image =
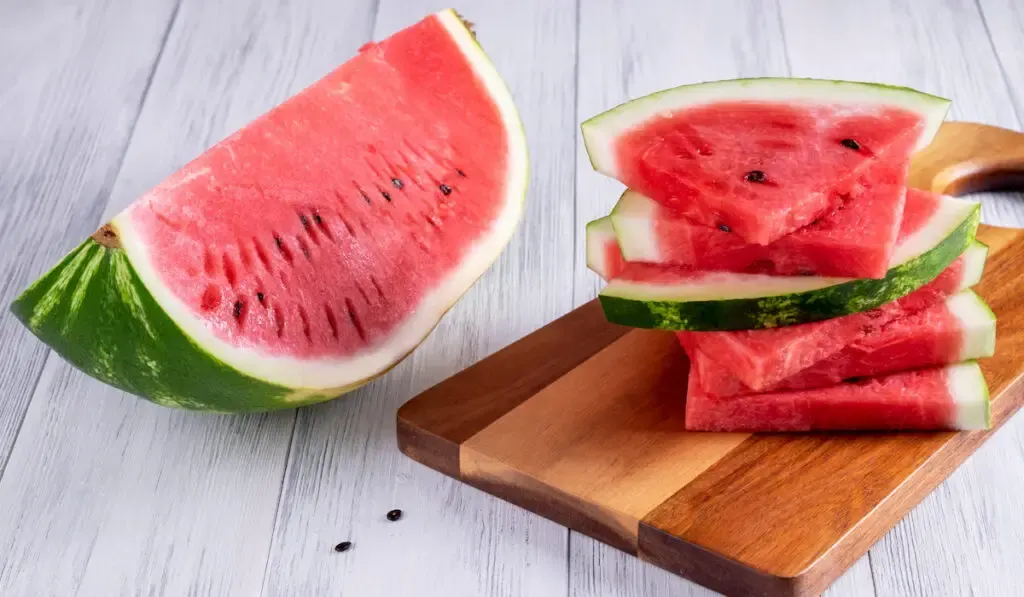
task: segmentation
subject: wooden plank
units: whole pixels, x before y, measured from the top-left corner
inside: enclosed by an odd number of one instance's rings
[[[1004,81],[1014,102],[1019,121],[1024,111],[1024,79],[1021,75],[1024,71],[1024,52],[1021,52],[1020,39],[1024,31],[1024,6],[1014,0],[977,0],[981,11],[981,18],[995,52]]]
[[[263,416],[225,417],[166,409],[141,401],[87,378],[53,356],[48,361],[0,487],[0,535],[5,556],[0,564],[0,593],[14,595],[256,595],[261,590],[295,414],[290,412]],[[105,211],[97,207],[107,217],[214,142],[348,58],[369,36],[373,3],[295,3],[281,0],[242,5],[233,1],[185,0],[181,5]],[[97,22],[93,14],[81,14],[100,38],[120,36],[143,25],[136,15],[145,12],[135,4],[111,7],[111,17]],[[136,49],[120,46],[103,57],[113,68]],[[60,174],[60,163],[53,163],[45,171]]]
[[[876,0],[853,3],[828,3],[800,0],[781,3],[786,40],[794,75],[878,80],[923,89],[954,100],[950,118],[988,123],[1016,129],[1020,126],[1000,69],[975,3],[967,0],[916,3]],[[961,595],[972,590],[978,594],[1001,594],[997,587],[1016,582],[1015,560],[1004,555],[1015,553],[1024,534],[1024,524],[1010,508],[1016,485],[1014,479],[1024,478],[1024,460],[1017,449],[1020,423],[1015,421],[991,441],[984,454],[970,459],[946,485],[926,500],[870,553],[879,594]],[[1002,225],[1024,225],[1024,203],[1019,195],[982,194],[984,221]],[[974,548],[962,539],[980,533],[1004,550]],[[1021,30],[999,29],[1009,35],[1001,58],[1016,52]],[[987,14],[989,28],[1012,27],[1005,11]],[[1021,69],[1004,69],[1011,77],[1011,88],[1022,86]],[[972,506],[978,497],[989,506],[983,512]],[[995,511],[1004,513],[1000,519],[993,519]]]
[[[574,165],[575,96],[573,82],[576,43],[575,1],[536,0],[500,3],[476,0],[459,3],[457,9],[475,25],[479,41],[507,82],[523,116],[531,155],[531,179],[524,222],[502,257],[444,319],[423,346],[386,376],[341,401],[301,411],[298,420],[264,593],[268,595],[518,595],[564,595],[566,584],[566,529],[491,498],[402,457],[395,448],[394,412],[405,400],[572,308],[572,176]],[[447,4],[437,0],[381,0],[374,38],[380,38]],[[477,402],[466,419],[447,421],[432,415],[430,429],[460,430],[493,416]],[[352,551],[336,554],[330,548],[343,539],[354,541]],[[388,522],[383,514],[396,507],[406,511],[400,522]],[[534,371],[523,387],[543,383],[544,371]],[[515,400],[515,387],[496,401]]]
[[[29,284],[97,226],[125,150],[152,72],[178,0],[157,0],[141,11],[129,0],[65,3],[1,0],[0,11],[0,114],[0,253],[11,257],[0,262],[0,302],[5,308]],[[47,351],[14,317],[0,317],[0,387],[4,388],[0,416],[0,475],[10,453],[44,363]]]
[[[598,0],[581,3],[579,28],[578,121],[582,121],[627,100],[665,88],[698,81],[758,76],[784,76],[789,73],[775,3],[753,3],[740,0],[687,4],[684,9],[674,2],[631,2],[627,0]],[[707,590],[654,568],[605,545],[574,534],[570,562],[570,594],[618,596],[673,594],[709,595]],[[593,171],[580,138],[577,147],[576,216],[575,302],[580,305],[593,298],[604,284],[586,268],[584,230],[586,222],[608,214],[624,186]]]

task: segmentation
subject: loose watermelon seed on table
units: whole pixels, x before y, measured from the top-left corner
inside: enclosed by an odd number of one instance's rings
[[[387,371],[421,342],[452,305],[500,254],[520,220],[527,181],[527,154],[521,123],[509,92],[463,21],[451,10],[435,14],[379,43],[366,44],[355,58],[211,148],[136,201],[24,292],[11,308],[28,327],[68,361],[97,379],[165,405],[219,411],[256,411],[298,406],[332,398]]]
[[[899,318],[884,325],[881,329],[847,345],[834,354],[768,387],[763,391],[772,392],[810,389],[830,386],[853,378],[868,377],[908,370],[940,366],[988,357],[994,354],[996,338],[996,317],[981,298],[971,290],[964,290],[925,310]],[[701,393],[720,398],[756,393],[726,368],[698,349],[690,353],[691,365],[698,373]]]
[[[887,275],[881,279],[856,279],[814,276],[780,276],[712,271],[697,271],[675,266],[630,262],[601,290],[600,299],[606,318],[611,322],[634,327],[701,331],[762,329],[807,323],[870,310],[910,293],[935,278],[972,243],[980,218],[978,202],[945,197],[917,230],[899,242],[893,251]]]
[[[950,101],[906,88],[855,82],[762,78],[704,83],[673,88],[628,102],[588,120],[581,125],[585,144],[594,168],[702,226],[726,229],[748,243],[766,245],[827,215],[841,204],[861,171],[879,160],[892,164],[903,164],[912,152],[929,144],[947,113]]]
[[[915,291],[895,301],[889,302],[873,310],[806,324],[772,329],[710,332],[678,332],[677,337],[688,353],[701,352],[730,373],[753,391],[763,391],[878,331],[891,322],[929,308],[950,296],[977,284],[981,279],[988,251],[983,243],[975,242],[936,278]]]
[[[990,407],[988,387],[977,363],[972,361],[948,366],[904,372],[816,389],[773,392],[723,398],[713,397],[701,392],[699,375],[692,368],[686,400],[685,426],[688,430],[727,432],[789,432],[843,430],[932,430],[949,429],[962,430],[987,429],[990,424]]]

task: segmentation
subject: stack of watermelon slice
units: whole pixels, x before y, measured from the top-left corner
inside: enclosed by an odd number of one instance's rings
[[[910,156],[931,142],[947,112],[949,101],[910,89],[863,83],[792,79],[748,79],[678,87],[632,101],[584,122],[581,129],[594,168],[628,186],[608,216],[587,224],[587,265],[608,282],[599,296],[607,319],[615,324],[675,331],[691,362],[686,399],[686,427],[691,430],[754,431],[972,429],[989,427],[988,389],[975,359],[993,355],[996,317],[971,289],[981,278],[988,248],[974,239],[981,212],[978,203],[906,188]]]

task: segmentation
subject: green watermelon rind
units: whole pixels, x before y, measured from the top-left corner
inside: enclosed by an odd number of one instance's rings
[[[528,179],[528,158],[523,125],[508,89],[464,21],[451,9],[437,13],[494,103],[505,126],[508,148],[504,201],[500,215],[459,264],[425,299],[396,335],[352,357],[340,357],[322,362],[271,355],[245,347],[232,346],[212,333],[199,318],[189,314],[153,270],[144,241],[140,240],[126,209],[107,225],[116,246],[88,238],[31,286],[10,306],[15,315],[38,337],[76,368],[110,385],[165,406],[217,412],[255,412],[297,407],[331,399],[377,378],[401,361],[429,335],[440,319],[501,254],[522,218]],[[339,372],[336,367],[353,360],[359,361]],[[372,368],[358,365],[372,360]]]
[[[851,104],[862,103],[896,105],[920,114],[926,122],[915,149],[920,149],[931,143],[947,113],[951,102],[946,99],[910,88],[869,82],[845,81],[802,78],[778,78],[764,77],[706,82],[670,88],[628,101],[583,122],[581,128],[586,150],[593,169],[615,178],[617,171],[612,150],[615,139],[655,116],[693,106],[725,101],[747,100],[792,102],[797,101],[815,101]]]
[[[11,306],[13,313],[38,337],[78,369],[110,385],[166,406],[197,410],[232,412],[294,407],[327,399],[329,395],[294,396],[294,390],[253,378],[225,365],[185,335],[157,303],[137,275],[130,261],[121,249],[108,249],[89,238],[24,292]]]
[[[807,291],[745,298],[728,298],[701,300],[640,298],[628,295],[628,289],[607,287],[599,296],[607,321],[632,327],[680,331],[715,331],[771,328],[812,322],[870,310],[910,293],[933,279],[972,244],[980,219],[980,206],[975,205],[957,227],[931,249],[890,269],[884,279],[855,279]]]

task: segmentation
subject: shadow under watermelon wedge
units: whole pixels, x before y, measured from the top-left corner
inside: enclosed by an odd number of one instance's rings
[[[215,411],[259,411],[298,406],[332,398],[387,371],[422,342],[442,316],[502,252],[521,218],[527,181],[527,150],[521,123],[507,88],[460,17],[450,9],[433,15],[383,41],[364,45],[358,56],[211,148],[132,204],[25,291],[11,309],[39,338],[88,375],[163,405]]]

